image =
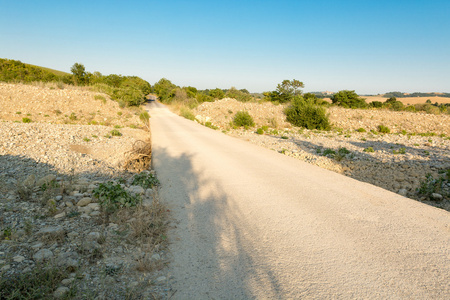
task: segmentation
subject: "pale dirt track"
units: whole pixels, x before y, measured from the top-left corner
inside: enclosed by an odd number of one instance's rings
[[[153,163],[161,183],[160,196],[172,211],[177,226],[170,233],[172,256],[170,271],[174,278],[175,299],[294,299],[304,298],[332,299],[450,299],[450,213],[381,189],[230,137],[174,115],[160,104],[152,103],[150,107],[153,142]]]

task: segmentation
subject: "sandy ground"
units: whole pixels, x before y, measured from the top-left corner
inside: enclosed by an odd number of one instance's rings
[[[448,299],[450,295],[448,280],[450,275],[450,216],[448,212],[428,206],[382,189],[320,168],[228,136],[174,115],[159,104],[150,108],[153,140],[153,163],[161,183],[160,195],[170,208],[177,223],[171,231],[173,260],[170,266],[173,277],[171,284],[176,292],[174,299],[248,299],[355,298],[364,299],[383,298]]]

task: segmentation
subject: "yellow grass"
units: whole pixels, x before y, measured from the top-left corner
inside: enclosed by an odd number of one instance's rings
[[[424,104],[429,99],[433,105],[436,102],[440,103],[438,104],[445,103],[450,103],[450,98],[446,97],[439,97],[435,96],[433,97],[413,97],[397,98],[398,101],[400,101],[405,104],[411,104],[409,105],[420,104]],[[367,103],[369,103],[373,101],[377,101],[384,102],[388,99],[387,97],[377,96],[363,96],[361,97],[365,98]]]

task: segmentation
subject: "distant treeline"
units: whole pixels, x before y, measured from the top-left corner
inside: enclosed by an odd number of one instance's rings
[[[146,81],[136,76],[125,76],[113,74],[107,75],[103,75],[99,72],[90,73],[86,71],[84,65],[76,62],[71,69],[71,74],[56,71],[54,72],[45,68],[25,64],[18,60],[0,59],[0,81],[14,83],[47,82],[54,82],[59,84],[59,87],[63,88],[64,84],[82,86],[88,86],[95,91],[102,92],[108,94],[112,99],[117,101],[122,107],[127,106],[139,105],[146,101],[146,97],[152,90],[151,85]]]
[[[390,98],[393,97],[399,98],[414,97],[450,97],[450,93],[423,93],[419,92],[411,93],[406,93],[395,91],[393,92],[389,92],[384,94],[384,97]]]

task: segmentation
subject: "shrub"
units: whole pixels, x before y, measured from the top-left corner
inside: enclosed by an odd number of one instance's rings
[[[390,129],[386,126],[382,125],[380,125],[377,127],[378,131],[378,132],[383,133],[390,133]]]
[[[234,125],[239,126],[237,127],[245,126],[250,127],[255,125],[254,122],[253,118],[251,116],[247,111],[240,111],[236,113],[233,120]]]
[[[309,101],[305,101],[302,97],[295,97],[291,105],[286,108],[284,112],[286,116],[286,120],[295,126],[302,127],[309,129],[329,130],[331,128],[329,120],[324,107],[318,106]]]
[[[393,154],[406,154],[406,150],[405,148],[401,148],[398,150],[393,150]]]
[[[264,134],[264,130],[262,128],[258,128],[256,132],[256,133],[260,135]]]
[[[376,108],[381,108],[383,107],[383,103],[379,101],[372,101],[369,105],[369,107]]]
[[[180,110],[180,115],[185,118],[193,121],[195,120],[195,116],[191,110],[189,108],[185,107],[181,107]]]
[[[355,131],[362,133],[367,131],[365,129],[361,127],[362,128],[359,128]]]
[[[359,97],[355,92],[356,91],[343,90],[335,94],[331,97],[332,103],[347,108],[363,108],[367,107],[367,103],[366,103],[364,98]]]
[[[373,147],[368,147],[363,150],[365,152],[370,152],[368,153],[373,152],[374,152],[374,151]]]
[[[70,116],[69,115],[69,119],[73,121],[77,120],[77,118],[76,114],[72,112]]]
[[[106,183],[101,183],[98,188],[93,190],[93,196],[99,199],[99,202],[101,206],[106,212],[110,213],[122,208],[130,207],[135,206],[140,203],[140,198],[131,195],[119,184],[115,184],[112,182],[108,182]]]
[[[122,136],[122,133],[116,129],[115,129],[110,132],[111,136]]]
[[[26,118],[22,118],[22,122],[25,123],[30,123],[33,121],[29,118],[25,117]]]
[[[141,186],[146,189],[148,189],[159,184],[159,180],[152,174],[150,173],[142,172],[142,173],[135,175],[132,182],[132,185],[137,185]]]

